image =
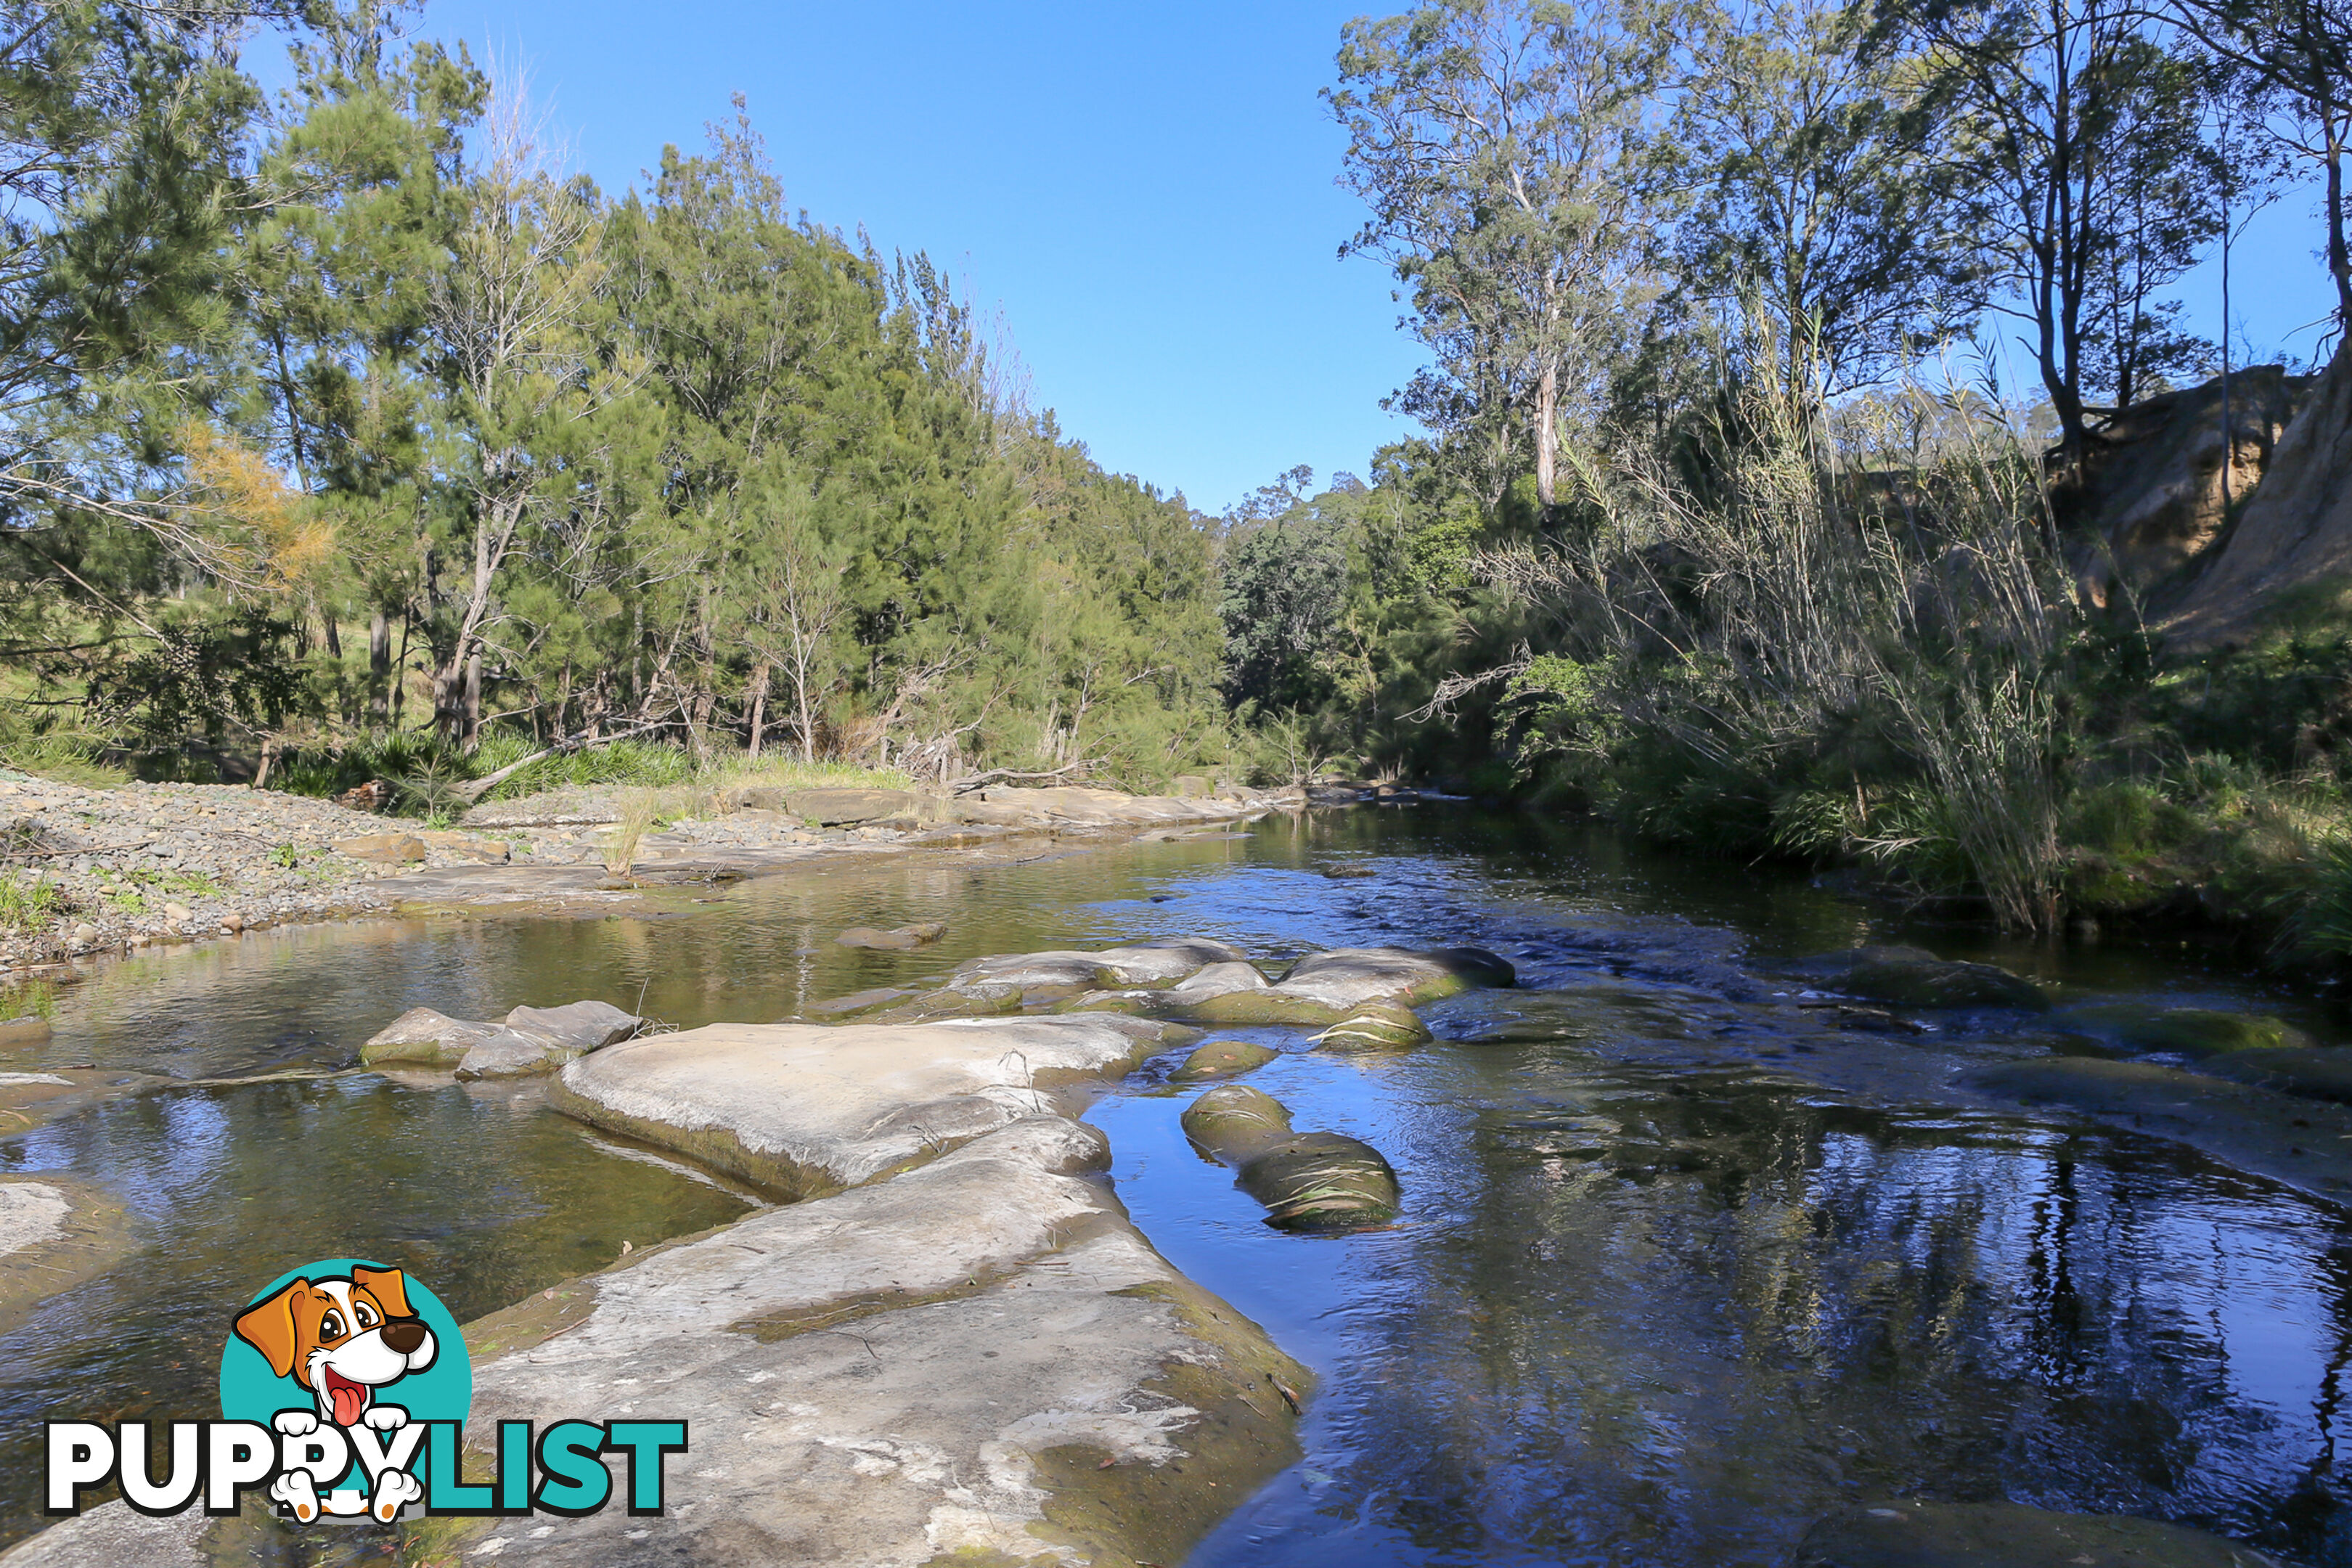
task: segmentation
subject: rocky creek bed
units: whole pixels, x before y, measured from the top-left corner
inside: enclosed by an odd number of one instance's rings
[[[764,1202],[712,1230],[493,1298],[474,1312],[478,1421],[656,1394],[693,1405],[695,1458],[669,1521],[423,1522],[406,1548],[422,1561],[1234,1563],[1518,1561],[1796,1565],[2332,1564],[2352,1561],[2336,1480],[2305,1467],[2332,1439],[2326,1371],[2343,1342],[2352,1139],[2327,1009],[2194,983],[2151,994],[2144,960],[2036,978],[1962,952],[1818,941],[1854,928],[1845,905],[1782,900],[1751,939],[1679,885],[1667,900],[1581,866],[1607,903],[1531,892],[1428,826],[1292,819],[1236,843],[1169,841],[991,873],[1048,942],[992,952],[971,910],[856,893],[787,927],[825,983],[761,1017],[643,1032],[622,984],[570,1011],[549,990],[373,994],[371,1068],[205,1090],[143,1073],[26,1059],[28,1131],[50,1140],[130,1106],[226,1106],[248,1096],[413,1096],[561,1119],[632,1170],[693,1171]],[[257,1546],[236,1521],[160,1531],[115,1508],[35,1538],[14,1563],[200,1562]],[[588,973],[606,940],[667,974],[707,929],[690,921],[562,937]],[[66,1173],[0,1172],[65,1191]],[[835,942],[854,928],[908,944]]]

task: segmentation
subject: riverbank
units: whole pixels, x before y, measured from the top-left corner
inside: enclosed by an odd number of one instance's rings
[[[1096,789],[992,787],[960,795],[846,788],[635,791],[577,787],[479,806],[443,829],[303,796],[239,786],[144,784],[98,789],[20,776],[0,781],[0,984],[78,959],[236,935],[289,922],[391,913],[404,906],[605,904],[644,884],[757,876],[824,855],[986,845],[1011,838],[1198,827],[1307,805],[1306,791],[1203,790],[1192,797],[1139,796]]]

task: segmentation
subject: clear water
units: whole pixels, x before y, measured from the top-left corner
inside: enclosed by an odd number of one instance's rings
[[[1822,1037],[1774,1005],[1770,960],[1866,941],[1916,941],[1952,956],[1993,957],[2080,993],[2279,1011],[2326,1040],[2351,1038],[2337,1008],[2189,949],[2001,950],[1966,928],[1920,929],[1784,874],[1641,857],[1609,840],[1516,818],[1369,810],[1265,822],[1249,832],[989,865],[905,858],[674,897],[648,917],[385,923],[289,932],[121,965],[61,994],[56,1039],[0,1066],[89,1061],[198,1077],[347,1061],[358,1040],[412,1004],[474,1016],[596,994],[679,1024],[789,1016],[809,999],[936,975],[969,954],[1203,932],[1270,954],[1323,943],[1478,942],[1504,952],[1547,997],[1477,993],[1430,1010],[1441,1044],[1380,1058],[1286,1054],[1251,1079],[1293,1106],[1298,1125],[1351,1131],[1386,1151],[1403,1177],[1407,1212],[1393,1229],[1339,1239],[1283,1236],[1178,1133],[1181,1097],[1141,1079],[1090,1112],[1113,1138],[1119,1194],[1171,1260],[1263,1322],[1323,1380],[1305,1429],[1307,1455],[1202,1543],[1198,1567],[1380,1563],[1781,1564],[1811,1521],[1851,1502],[1899,1494],[2142,1514],[2214,1529],[2313,1566],[2352,1563],[2352,1514],[2334,1463],[2351,1337],[2352,1229],[2340,1210],[2154,1142],[2069,1121],[1966,1108],[1940,1088],[1957,1067],[2048,1047],[2048,1038],[2008,1033]],[[373,1252],[427,1279],[467,1318],[638,1245],[740,1214],[742,1200],[683,1166],[553,1117],[529,1089],[420,1086],[358,1076],[135,1097],[0,1142],[0,1170],[68,1170],[123,1194],[142,1223],[141,1251],[0,1340],[0,1530],[29,1530],[37,1458],[22,1436],[52,1414],[199,1413],[231,1305],[281,1268],[320,1254]],[[910,955],[851,952],[829,942],[841,927],[938,918],[951,925],[940,947]]]

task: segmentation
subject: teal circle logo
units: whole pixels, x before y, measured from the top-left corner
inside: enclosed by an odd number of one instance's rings
[[[234,1315],[221,1363],[219,1383],[223,1418],[260,1424],[289,1440],[310,1439],[338,1457],[325,1474],[338,1471],[354,1436],[382,1447],[404,1436],[404,1428],[427,1422],[464,1422],[471,1405],[472,1371],[457,1322],[431,1289],[402,1270],[363,1258],[321,1259],[282,1273]],[[355,1462],[325,1495],[277,1498],[306,1523],[305,1511],[336,1514],[359,1511],[367,1479]]]

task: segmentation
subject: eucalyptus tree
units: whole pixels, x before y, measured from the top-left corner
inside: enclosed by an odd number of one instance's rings
[[[1866,0],[1706,0],[1691,13],[1688,76],[1679,91],[1672,141],[1695,198],[1675,236],[1676,271],[1685,287],[1736,317],[1760,310],[1786,385],[1801,395],[1825,401],[1884,378],[1923,347],[1969,328],[1977,314],[1970,289],[1978,262],[1967,215],[1975,178],[1964,138],[1914,55],[1870,47],[1874,15]]]
[[[2205,133],[2213,74],[2131,0],[1915,0],[1891,14],[1887,32],[1919,47],[1960,113],[1987,178],[1972,214],[1985,238],[1985,303],[2028,323],[2028,343],[2059,424],[2061,449],[2073,459],[2086,448],[2093,397],[2103,377],[2108,389],[2130,396],[2146,374],[2184,358],[2184,345],[2147,314],[2145,302],[2193,265],[2205,243],[2219,232],[2220,162]]]
[[[1398,395],[1397,404],[1473,455],[1472,466],[1490,511],[1499,505],[1512,476],[1532,463],[1538,503],[1549,513],[1558,503],[1563,420],[1591,417],[1604,397],[1607,371],[1635,330],[1632,306],[1645,285],[1651,221],[1645,172],[1663,110],[1659,91],[1671,58],[1671,18],[1627,0],[1433,0],[1395,17],[1349,23],[1338,58],[1339,83],[1324,96],[1349,138],[1342,180],[1369,204],[1372,216],[1341,251],[1386,259],[1410,301],[1409,323],[1437,362]]]

